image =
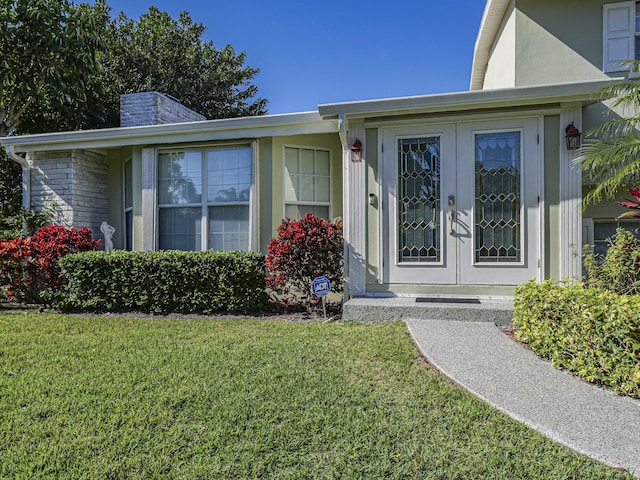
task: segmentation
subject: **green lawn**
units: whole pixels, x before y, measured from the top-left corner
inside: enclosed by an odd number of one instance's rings
[[[0,478],[48,478],[127,479],[170,478],[335,478],[500,479],[515,478],[564,479],[625,478],[622,474],[572,452],[508,418],[447,381],[421,362],[403,324],[308,324],[250,320],[89,318],[33,313],[0,314]]]

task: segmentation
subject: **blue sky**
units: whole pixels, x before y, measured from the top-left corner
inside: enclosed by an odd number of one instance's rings
[[[317,104],[468,90],[473,49],[485,2],[481,0],[444,1],[440,0],[406,0],[393,2],[380,0],[183,0],[106,0],[115,14],[120,11],[136,19],[153,5],[177,18],[179,11],[188,10],[194,20],[206,25],[205,40],[212,40],[218,48],[230,43],[237,52],[246,51],[246,64],[261,69],[255,80],[260,96],[269,100],[268,109],[269,114],[316,110]]]

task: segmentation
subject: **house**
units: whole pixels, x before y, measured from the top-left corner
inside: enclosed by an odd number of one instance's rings
[[[636,3],[595,0],[488,0],[475,46],[470,89],[466,92],[319,105],[317,112],[209,121],[183,110],[176,116],[146,115],[159,101],[166,112],[181,109],[172,100],[156,93],[123,99],[123,127],[113,129],[26,136],[0,139],[13,157],[24,165],[26,198],[37,207],[54,200],[64,221],[75,226],[89,225],[94,231],[104,218],[116,227],[115,247],[139,250],[168,249],[264,249],[284,215],[296,218],[308,210],[328,218],[343,216],[345,224],[345,272],[349,296],[482,295],[511,295],[516,284],[531,279],[580,277],[582,268],[579,254],[584,243],[602,244],[615,227],[619,209],[609,201],[582,211],[581,196],[590,186],[573,164],[577,151],[567,148],[566,137],[569,125],[586,132],[616,113],[595,98],[594,92],[625,77],[620,61],[636,58]]]
[[[57,222],[74,227],[87,226],[99,238],[101,221],[106,221],[115,227],[114,248],[131,250],[179,249],[264,250],[284,217],[298,218],[308,211],[329,219],[342,216],[341,173],[341,148],[337,132],[337,121],[325,121],[315,112],[207,121],[168,96],[155,92],[123,95],[121,99],[121,128],[8,137],[2,140],[12,157],[23,164],[24,198],[29,206],[40,208],[53,202],[56,206]]]

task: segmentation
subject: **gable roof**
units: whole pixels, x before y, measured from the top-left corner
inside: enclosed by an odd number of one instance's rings
[[[474,52],[470,84],[470,90],[481,90],[483,85],[486,68],[494,41],[506,10],[512,0],[487,0],[476,42]]]

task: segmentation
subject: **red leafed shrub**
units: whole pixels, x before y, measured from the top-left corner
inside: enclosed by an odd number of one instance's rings
[[[36,232],[32,237],[26,239],[20,238],[9,240],[0,240],[0,284],[7,287],[6,294],[13,300],[42,301],[42,293],[47,289],[56,290],[60,288],[62,281],[58,264],[58,260],[67,254],[95,250],[101,242],[92,240],[91,231],[85,227],[78,230],[62,226],[52,225],[43,227]]]
[[[34,284],[36,283],[39,260],[32,247],[31,239],[26,239],[19,237],[12,240],[6,240],[0,239],[0,287],[6,287],[6,294],[11,299],[17,299],[21,300],[30,296],[29,293],[36,288]]]
[[[328,277],[331,282],[331,291],[338,293],[343,292],[343,232],[342,221],[331,222],[308,214],[299,221],[284,219],[278,229],[278,236],[270,241],[266,261],[266,265],[271,276],[267,280],[267,286],[279,295],[285,304],[301,304],[307,307],[317,304],[319,299],[311,293],[311,285],[314,278],[320,275]]]

